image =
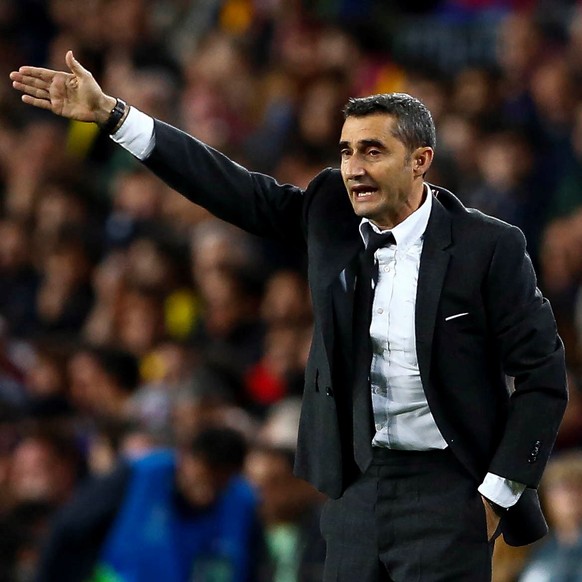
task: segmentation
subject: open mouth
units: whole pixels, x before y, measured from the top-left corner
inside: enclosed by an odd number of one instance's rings
[[[359,185],[352,188],[352,193],[355,198],[359,200],[364,199],[371,196],[376,193],[378,189],[375,187],[367,185]]]

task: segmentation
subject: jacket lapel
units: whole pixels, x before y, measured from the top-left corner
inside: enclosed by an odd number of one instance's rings
[[[449,248],[452,242],[451,233],[451,219],[448,213],[435,196],[425,235],[420,263],[417,291],[415,318],[416,344],[417,354],[422,381],[424,386],[428,386],[433,338],[437,312],[445,276],[450,258]]]
[[[332,253],[329,247],[321,250],[326,260],[316,261],[319,271],[316,276],[319,290],[313,295],[314,307],[321,315],[321,330],[328,360],[332,363],[335,337],[334,333],[341,337],[340,343],[349,350],[352,345],[352,325],[355,282],[359,252],[362,248],[362,242],[357,225],[360,221],[353,218],[348,228],[340,229],[345,236],[335,238]],[[450,258],[449,248],[452,242],[451,229],[451,220],[449,213],[435,196],[425,236],[420,264],[416,301],[415,322],[417,354],[423,385],[428,385],[433,337],[438,307],[445,276]],[[432,187],[437,195],[447,196],[448,192]]]
[[[358,255],[363,246],[359,232],[356,228],[356,234],[344,242],[323,269],[322,278],[323,283],[322,328],[327,355],[331,363],[332,359],[334,340],[334,331],[341,336],[340,343],[344,346],[351,346],[353,303],[358,259]]]

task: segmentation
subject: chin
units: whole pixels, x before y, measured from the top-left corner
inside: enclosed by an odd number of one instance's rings
[[[356,215],[360,217],[364,218],[372,219],[375,213],[372,208],[368,207],[370,206],[364,202],[358,201],[352,201],[352,206]]]

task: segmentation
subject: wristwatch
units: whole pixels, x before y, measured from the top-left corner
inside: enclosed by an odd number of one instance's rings
[[[118,130],[125,115],[128,105],[122,100],[116,97],[116,103],[111,111],[109,116],[106,122],[101,126],[101,130],[106,133],[110,135],[114,134]]]

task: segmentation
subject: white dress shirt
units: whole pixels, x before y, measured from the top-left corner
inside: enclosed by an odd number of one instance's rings
[[[378,249],[375,254],[378,266],[378,275],[375,287],[370,333],[372,342],[372,359],[370,373],[373,409],[376,432],[373,441],[373,446],[410,450],[445,449],[447,445],[436,424],[430,409],[423,389],[417,357],[415,334],[415,312],[417,285],[424,234],[428,223],[432,205],[432,196],[427,195],[419,209],[391,230],[396,243]],[[369,228],[382,232],[364,217],[360,225],[360,234],[367,245]]]
[[[446,448],[447,444],[438,429],[428,406],[420,378],[416,353],[414,307],[415,309],[417,280],[424,233],[430,213],[433,196],[427,196],[420,208],[392,230],[397,244],[379,249],[374,255],[379,262],[379,276],[373,304],[373,316],[370,330],[373,348],[371,371],[372,396],[376,433],[373,440],[373,445],[394,448],[418,450]],[[126,119],[112,139],[142,161],[148,157],[155,146],[154,119],[131,106]],[[517,502],[526,486],[489,473],[479,487],[479,492],[502,507],[509,507]],[[366,227],[364,218],[359,230],[366,242],[365,228],[374,227],[371,223]]]

